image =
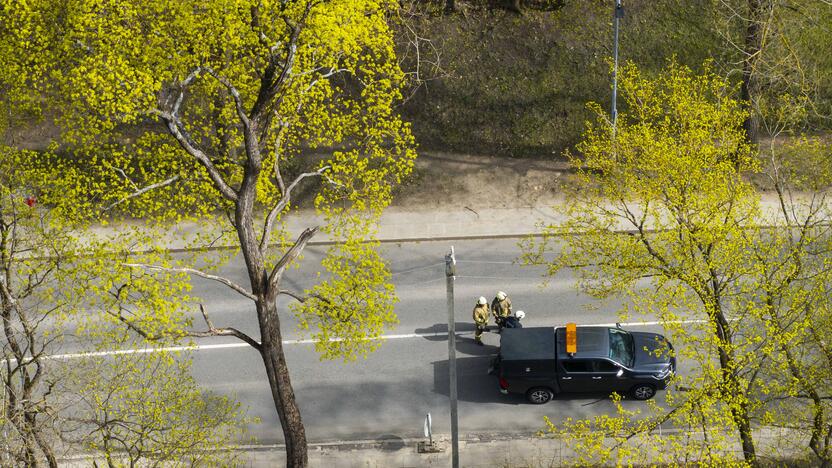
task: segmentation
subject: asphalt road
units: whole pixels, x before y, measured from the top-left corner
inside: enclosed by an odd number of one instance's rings
[[[391,337],[373,354],[356,362],[321,361],[310,343],[287,343],[286,353],[307,433],[310,441],[367,440],[420,436],[425,413],[431,412],[436,433],[449,433],[447,321],[444,256],[453,244],[458,262],[455,292],[459,386],[459,432],[532,432],[542,428],[544,414],[556,421],[569,417],[580,417],[611,412],[614,406],[602,395],[563,396],[543,406],[526,404],[521,396],[499,394],[495,377],[486,374],[490,359],[497,351],[500,336],[489,332],[482,347],[473,344],[471,310],[480,294],[491,300],[499,289],[508,292],[515,310],[526,310],[525,326],[615,323],[620,302],[601,303],[578,293],[568,271],[544,285],[543,270],[515,264],[520,252],[515,239],[478,240],[383,244],[400,301],[396,308],[400,323],[386,333]],[[242,347],[204,348],[194,352],[194,375],[205,389],[235,396],[262,422],[249,428],[260,444],[278,443],[283,439],[260,358],[253,349]],[[255,312],[249,301],[219,283],[196,279],[193,294],[202,297],[216,326],[235,326],[257,337]],[[309,246],[302,267],[292,271],[284,285],[301,289],[313,283],[324,246]],[[301,340],[309,337],[297,330],[296,321],[283,302],[279,305],[285,340]],[[221,273],[246,285],[245,273],[238,258],[222,269]],[[238,343],[230,338],[200,340],[199,345]],[[638,326],[637,330],[662,332],[657,326]],[[628,408],[645,404],[637,401],[626,401]]]

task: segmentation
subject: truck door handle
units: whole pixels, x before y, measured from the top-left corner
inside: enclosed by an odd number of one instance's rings
[[[562,380],[570,380],[573,378],[571,377],[562,377]]]
[[[598,376],[593,376],[592,379],[595,380],[599,380],[603,378],[599,376]]]

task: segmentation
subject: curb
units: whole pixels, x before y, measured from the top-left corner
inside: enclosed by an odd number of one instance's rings
[[[417,443],[426,441],[428,437],[408,437],[406,438],[340,440],[313,442],[308,442],[309,449],[317,448],[322,449],[350,450],[375,449],[392,444],[401,444],[405,447],[411,447],[415,448]],[[487,443],[503,441],[513,441],[546,440],[537,436],[537,432],[531,432],[493,433],[474,433],[460,435],[459,441],[466,443]],[[234,450],[257,451],[285,450],[285,444],[251,444],[234,446]],[[450,441],[450,433],[433,434],[434,441]]]
[[[505,234],[483,235],[467,235],[451,236],[400,238],[386,238],[373,240],[382,244],[401,243],[432,242],[472,240],[505,239],[532,237],[543,237],[542,233],[536,232],[534,233],[519,233]],[[236,246],[225,245],[227,246],[217,246],[194,248],[177,248],[165,249],[169,252],[176,253],[211,251],[218,251],[229,250],[239,248]],[[330,240],[321,240],[317,241],[310,241],[306,245],[313,245],[324,246],[340,244],[342,242]],[[143,250],[138,253],[150,252],[150,250]],[[370,240],[363,240],[364,244]],[[271,244],[272,247],[277,244]]]

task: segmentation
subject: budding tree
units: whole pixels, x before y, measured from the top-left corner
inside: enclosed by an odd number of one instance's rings
[[[655,78],[644,77],[632,64],[623,69],[621,84],[627,107],[614,130],[601,108],[594,107],[599,119],[588,128],[573,160],[578,182],[567,198],[566,222],[545,228],[543,239],[527,241],[525,259],[530,263],[547,264],[551,275],[564,268],[575,268],[580,288],[598,297],[624,295],[631,299],[632,309],[624,313],[656,316],[671,336],[679,363],[692,363],[693,372],[678,375],[663,404],[653,401],[644,415],[618,401],[619,415],[549,426],[549,430],[577,441],[582,465],[606,462],[613,458],[639,463],[667,463],[756,464],[760,449],[754,428],[800,421],[793,426],[811,433],[812,449],[821,460],[828,460],[827,443],[821,436],[828,428],[826,403],[822,400],[830,373],[822,368],[823,354],[811,330],[828,319],[829,232],[824,220],[822,198],[818,198],[805,210],[793,209],[786,198],[779,217],[762,211],[755,189],[742,175],[760,170],[759,160],[746,142],[742,124],[747,114],[733,97],[733,88],[707,68],[701,76],[673,63]],[[682,428],[682,432],[656,437],[663,422]],[[551,243],[563,241],[563,252],[550,259],[546,254]],[[744,460],[733,459],[734,446],[739,446]],[[790,398],[798,393],[806,403],[796,404]],[[774,224],[775,229],[760,229],[759,224]],[[775,410],[786,406],[792,409],[788,413]]]
[[[260,336],[249,336],[233,326],[214,325],[205,312],[208,330],[200,334],[234,336],[253,346],[261,355],[283,431],[289,466],[306,466],[306,437],[283,350],[277,304],[283,298],[293,301],[303,325],[312,328],[324,357],[352,358],[374,349],[384,328],[395,320],[389,274],[371,239],[378,214],[390,201],[393,186],[410,172],[415,154],[409,127],[395,112],[404,76],[397,63],[389,23],[399,4],[388,0],[295,0],[218,3],[167,1],[146,4],[126,1],[102,3],[82,0],[63,5],[58,15],[48,1],[9,12],[29,20],[26,50],[40,52],[33,60],[46,71],[33,78],[34,87],[59,114],[64,143],[98,183],[110,189],[101,193],[112,213],[120,210],[158,221],[198,218],[203,224],[222,223],[240,248],[247,272],[247,285],[191,267],[130,261],[132,268],[158,272],[185,272],[219,282],[255,304]],[[308,243],[321,230],[337,241],[323,264],[330,274],[307,291],[289,289],[283,280]],[[315,208],[325,222],[296,233],[287,232],[284,221],[304,201]],[[125,317],[124,323],[141,335],[157,337]]]

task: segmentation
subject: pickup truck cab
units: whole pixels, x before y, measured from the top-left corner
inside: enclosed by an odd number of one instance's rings
[[[547,403],[558,393],[611,392],[626,393],[639,400],[651,399],[658,390],[666,388],[668,381],[675,371],[676,364],[672,346],[664,336],[653,333],[627,331],[617,327],[577,327],[571,325],[567,340],[567,327],[545,327],[506,329],[502,330],[500,349],[495,363],[501,393],[524,393],[528,401],[535,404]]]

